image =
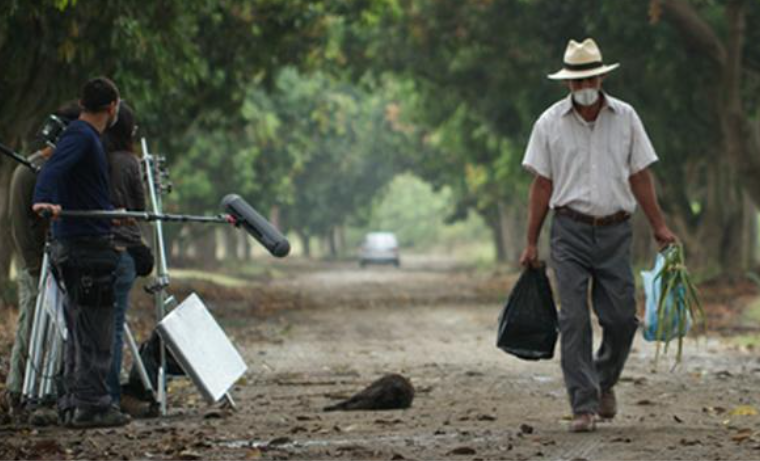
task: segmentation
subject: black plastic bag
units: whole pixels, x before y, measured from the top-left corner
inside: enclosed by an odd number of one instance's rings
[[[554,303],[550,283],[546,273],[546,269],[543,265],[538,268],[528,268],[524,270],[516,284],[513,288],[508,300],[500,315],[497,340],[497,347],[508,353],[527,360],[552,359],[558,335],[558,324],[556,307]]]

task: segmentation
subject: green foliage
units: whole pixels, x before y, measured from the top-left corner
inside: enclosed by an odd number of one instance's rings
[[[217,212],[220,197],[236,191],[261,210],[279,209],[282,226],[305,235],[323,236],[339,225],[381,225],[373,220],[411,200],[394,194],[392,202],[376,200],[397,173],[410,170],[451,203],[429,202],[435,213],[444,213],[450,223],[478,213],[496,236],[500,231],[504,208],[523,209],[530,177],[519,165],[533,122],[546,107],[566,94],[566,88],[544,77],[559,67],[567,39],[592,36],[601,44],[606,61],[622,63],[621,69],[607,77],[604,88],[637,107],[662,160],[657,167],[667,213],[678,216],[689,232],[714,220],[715,210],[724,208],[714,189],[738,189],[737,183],[710,183],[724,136],[713,95],[721,90],[715,64],[687,44],[662,13],[664,1],[626,2],[606,0],[361,0],[350,2],[323,0],[163,0],[157,3],[132,0],[7,0],[0,5],[0,58],[5,66],[0,81],[4,110],[0,115],[0,140],[13,145],[36,128],[46,113],[76,96],[83,81],[97,74],[111,75],[136,109],[142,134],[148,136],[152,150],[170,155],[176,191],[167,206],[187,212]],[[760,28],[752,27],[760,18],[760,2],[748,0],[744,56],[743,110],[756,118],[760,110]],[[727,36],[726,2],[692,0],[686,3],[722,41]],[[432,238],[430,231],[409,231],[408,238],[416,244]],[[405,178],[397,189],[425,195]]]
[[[351,218],[360,221],[370,208],[373,198],[391,179],[399,169],[398,156],[404,153],[406,137],[387,121],[386,110],[390,102],[381,86],[373,93],[336,81],[324,74],[303,75],[292,68],[286,68],[275,78],[273,90],[269,92],[261,86],[251,86],[239,115],[245,123],[245,128],[232,131],[227,128],[215,131],[191,130],[190,149],[176,161],[177,194],[174,198],[175,203],[201,211],[211,212],[224,194],[234,191],[244,196],[259,209],[265,211],[274,206],[280,210],[281,226],[307,236],[324,236]]]

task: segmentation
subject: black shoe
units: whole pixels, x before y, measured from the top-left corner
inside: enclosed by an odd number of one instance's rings
[[[30,411],[28,419],[29,424],[36,427],[43,427],[55,425],[58,421],[59,415],[55,410],[49,407],[44,407],[40,406]]]
[[[70,408],[62,410],[60,408],[58,411],[58,425],[65,427],[72,427],[71,423],[72,423],[73,416],[74,410]]]
[[[71,423],[71,427],[78,428],[105,427],[110,427],[123,426],[129,423],[132,419],[127,415],[122,413],[117,409],[113,407],[109,407],[104,410],[89,410],[78,408],[75,411]]]
[[[11,416],[14,416],[22,412],[23,408],[22,398],[20,393],[13,392],[6,390],[2,396],[2,401],[0,401],[0,409],[4,413],[6,413]]]

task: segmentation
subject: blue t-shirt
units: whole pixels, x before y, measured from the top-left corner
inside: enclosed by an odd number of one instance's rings
[[[107,161],[98,131],[86,121],[76,120],[70,124],[61,136],[53,154],[43,167],[37,179],[34,195],[34,203],[51,203],[60,205],[63,210],[112,210]],[[107,219],[61,218],[53,223],[53,236],[57,239],[66,239],[107,235],[111,233],[111,222]]]

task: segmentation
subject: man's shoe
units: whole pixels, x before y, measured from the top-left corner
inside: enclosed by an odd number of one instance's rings
[[[127,415],[122,413],[116,408],[109,406],[106,410],[89,410],[78,408],[74,411],[71,427],[78,428],[107,427],[123,426],[129,423],[132,419]]]
[[[29,423],[33,426],[40,427],[44,427],[54,425],[58,423],[59,416],[57,411],[51,408],[47,407],[39,407],[32,410],[29,415],[28,419]]]
[[[570,432],[577,433],[588,432],[592,432],[596,430],[595,421],[595,415],[592,413],[582,413],[574,415],[570,425]]]
[[[72,423],[74,411],[71,407],[67,409],[58,409],[58,425],[65,427],[72,427]]]
[[[599,407],[598,412],[599,417],[603,419],[612,419],[616,416],[617,410],[617,404],[615,394],[613,390],[609,389],[601,392]]]
[[[7,390],[3,392],[2,401],[0,401],[0,409],[3,413],[7,413],[8,415],[13,416],[17,415],[22,412],[23,408],[22,399],[20,393],[12,392]]]
[[[121,411],[129,415],[133,418],[153,418],[159,416],[158,405],[150,401],[141,400],[130,395],[122,395],[120,405]]]

